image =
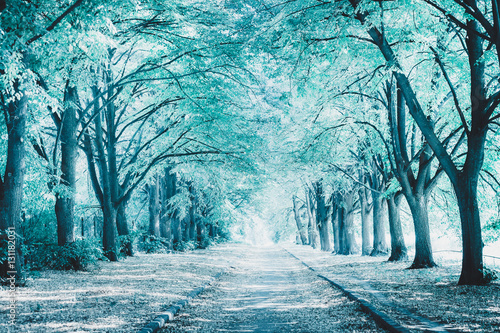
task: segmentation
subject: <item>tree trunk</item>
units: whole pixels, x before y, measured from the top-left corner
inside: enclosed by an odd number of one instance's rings
[[[178,213],[175,213],[171,220],[172,226],[172,237],[173,247],[175,248],[177,244],[178,244],[183,241],[182,226],[182,222],[179,218],[177,214]]]
[[[401,197],[399,194],[396,198],[393,193],[387,200],[389,221],[391,241],[391,254],[388,261],[401,261],[407,259],[407,249],[405,245],[404,237],[400,217],[400,205]]]
[[[405,195],[412,215],[415,232],[415,258],[410,268],[413,269],[428,268],[435,267],[436,265],[433,259],[428,219],[427,198],[422,194],[416,194],[411,196]]]
[[[8,135],[7,158],[5,172],[3,179],[0,179],[1,184],[0,193],[0,228],[2,239],[9,245],[8,250],[8,258],[0,266],[0,278],[14,278],[19,281],[23,276],[23,258],[21,248],[22,242],[20,221],[21,217],[25,168],[25,151],[24,142],[26,127],[26,120],[28,99],[24,92],[18,90],[19,86],[17,81],[14,87],[16,91],[20,93],[20,98],[3,106],[4,109]]]
[[[159,202],[159,189],[158,178],[159,177],[155,176],[152,184],[148,185],[149,199],[149,227],[148,232],[150,236],[160,237],[159,215],[160,211]]]
[[[167,183],[167,176],[160,177],[159,198],[160,210],[159,215],[160,213],[159,220],[159,227],[160,237],[170,239],[169,235],[170,233],[170,222],[168,218],[168,214],[167,212],[168,208]]]
[[[99,94],[98,88],[94,85],[93,90],[95,112],[99,115],[94,118],[95,126],[95,136],[94,140],[96,148],[99,165],[99,171],[101,180],[102,188],[98,197],[102,197],[103,225],[103,248],[105,256],[111,261],[117,261],[118,259],[116,243],[117,229],[116,231],[116,210],[113,199],[116,194],[114,191],[117,186],[117,174],[111,172],[108,166],[112,166],[112,163],[107,163],[103,134],[102,118],[105,116],[100,112],[99,101],[97,97]],[[108,142],[108,149],[112,148],[112,144]]]
[[[216,236],[215,228],[213,224],[209,224],[208,227],[208,236],[211,238],[209,239],[214,239]]]
[[[204,223],[199,218],[196,224],[196,228],[197,238],[198,248],[206,248],[208,244],[207,245],[206,238],[207,240],[206,233],[206,227]]]
[[[190,219],[188,214],[181,222],[182,226],[182,237],[183,241],[188,241],[192,240],[189,238],[189,231]]]
[[[328,209],[325,203],[325,199],[321,182],[317,182],[315,186],[316,194],[316,204],[317,202],[316,211],[316,219],[319,232],[320,236],[320,240],[321,250],[331,252],[330,236],[328,218]]]
[[[160,236],[168,240],[170,249],[173,249],[173,231],[174,225],[175,213],[171,212],[173,208],[170,202],[171,198],[176,194],[177,190],[177,178],[175,173],[172,173],[172,169],[170,167],[166,167],[163,179],[163,184],[161,192],[162,196],[161,201],[160,233]]]
[[[116,240],[117,236],[116,225],[116,212],[112,203],[109,195],[104,195],[104,204],[102,209],[103,213],[103,245],[104,255],[111,261],[118,261],[117,248]]]
[[[126,209],[128,204],[128,200],[123,200],[117,207],[116,221],[117,231],[119,236],[129,236],[130,234],[127,218]],[[124,252],[126,256],[134,256],[133,248],[133,244],[132,239],[127,239],[124,244]]]
[[[161,185],[160,190],[160,208],[159,227],[160,237],[161,237],[167,240],[169,249],[172,249],[172,232],[171,219],[168,210],[167,182],[166,177],[162,177]]]
[[[190,212],[189,216],[187,220],[188,226],[187,224],[188,230],[188,239],[191,241],[195,241],[196,239],[196,224],[194,216],[194,207],[192,210],[190,207]]]
[[[306,191],[306,201],[308,220],[309,220],[308,227],[309,243],[314,249],[318,248],[319,238],[317,230],[316,222],[315,209],[310,196],[311,192],[307,188]]]
[[[456,190],[462,226],[462,245],[463,249],[462,266],[462,270],[459,281],[460,285],[480,285],[485,283],[483,269],[483,245],[481,235],[481,230],[477,197],[473,194],[477,192],[470,188],[477,185],[471,183],[470,179],[462,177],[458,190]]]
[[[300,240],[302,245],[306,245],[307,243],[307,237],[303,226],[300,218],[300,214],[297,202],[297,200],[296,196],[293,196],[292,201],[293,199],[293,206],[294,214],[298,232],[300,237]]]
[[[61,148],[61,179],[60,184],[64,186],[64,190],[56,194],[55,210],[57,222],[57,233],[59,246],[74,242],[74,212],[76,184],[76,161],[78,154],[77,134],[78,120],[76,116],[77,95],[76,88],[68,86],[65,92],[65,101],[67,105],[62,118],[60,134]]]
[[[333,232],[332,232],[334,240],[334,248],[333,252],[335,253],[339,253],[340,251],[340,224],[342,217],[342,209],[341,207],[336,209],[336,211],[332,212],[332,216],[331,219]]]
[[[368,196],[367,190],[364,188],[360,188],[359,191],[360,210],[362,226],[362,255],[370,255],[372,248],[372,233],[373,227],[372,222],[370,217],[371,209],[370,205],[369,205],[367,196]]]
[[[383,217],[383,208],[381,194],[375,191],[372,191],[373,211],[373,248],[370,254],[372,256],[386,255],[388,252],[388,248],[386,240],[386,232],[385,225]]]
[[[487,88],[485,70],[485,63],[482,59],[484,54],[483,47],[483,39],[475,34],[474,31],[479,31],[481,25],[474,19],[466,21],[468,30],[466,41],[469,58],[471,85],[470,95],[471,105],[471,124],[467,144],[467,156],[462,171],[458,173],[457,180],[453,184],[459,207],[462,233],[462,268],[459,285],[480,285],[486,283],[483,264],[483,247],[477,190],[479,175],[483,165],[486,137],[489,126],[489,112],[493,114],[493,110],[489,111],[487,96]],[[476,0],[467,0],[467,4],[477,8],[478,4]],[[494,8],[498,8],[498,4],[494,4]],[[500,36],[496,36],[497,42]]]
[[[355,239],[354,222],[354,192],[349,192],[351,193],[347,193],[343,196],[344,202],[342,209],[342,216],[341,221],[340,236],[342,240],[339,254],[348,255],[356,253],[357,247]]]

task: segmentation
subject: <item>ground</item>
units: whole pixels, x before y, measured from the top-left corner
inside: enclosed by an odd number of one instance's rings
[[[460,273],[460,254],[436,254],[435,259],[439,266],[431,269],[409,270],[411,261],[394,263],[387,261],[387,257],[373,257],[353,255],[347,256],[338,256],[315,250],[307,246],[287,245],[287,249],[310,266],[314,267],[319,273],[329,277],[356,292],[380,310],[387,314],[397,322],[411,331],[420,332],[418,318],[422,317],[443,325],[448,331],[471,332],[500,332],[500,284],[498,280],[487,286],[457,286]],[[496,264],[490,260],[490,265]]]
[[[284,245],[285,249],[275,246],[263,248],[240,244],[224,244],[209,249],[184,253],[141,255],[116,263],[103,262],[91,272],[63,272],[45,271],[29,279],[26,287],[19,288],[16,296],[18,316],[15,326],[9,327],[7,323],[7,308],[10,297],[6,291],[0,291],[0,332],[136,332],[173,303],[181,299],[195,288],[204,284],[221,271],[226,272],[194,300],[162,332],[260,331],[321,332],[382,332],[369,316],[361,312],[358,304],[349,300],[339,291],[317,276],[289,254],[287,250],[321,273],[355,291],[375,306],[412,331],[420,331],[418,318],[427,318],[443,325],[448,329],[466,332],[500,332],[500,283],[480,287],[456,285],[460,268],[458,260],[438,261],[441,267],[424,270],[407,270],[408,263],[388,263],[385,258],[350,256],[338,256],[314,250],[307,246]]]
[[[275,246],[260,248],[245,246],[238,249],[241,254],[230,270],[193,302],[173,321],[161,332],[322,332],[383,332],[368,315],[362,312],[358,303],[349,300],[339,291],[313,273],[283,250]]]

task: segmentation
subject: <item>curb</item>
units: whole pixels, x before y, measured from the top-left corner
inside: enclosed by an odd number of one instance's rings
[[[363,311],[371,316],[379,326],[393,333],[410,333],[410,330],[402,326],[386,314],[378,310],[366,300],[357,293],[338,283],[319,273],[313,268],[292,253],[287,249],[282,247],[287,253],[300,262],[319,277],[323,279],[342,291],[348,298],[359,303]],[[448,331],[438,324],[430,321],[426,319],[422,324],[435,324],[435,327],[424,329],[421,331],[430,332],[457,332],[456,330]],[[417,318],[412,315],[413,320]]]
[[[165,324],[173,320],[174,316],[183,308],[189,303],[189,301],[196,297],[208,287],[212,283],[220,277],[224,272],[223,270],[214,276],[202,286],[194,289],[183,299],[178,301],[169,307],[166,311],[162,313],[137,332],[140,333],[154,333],[158,331],[165,326]]]

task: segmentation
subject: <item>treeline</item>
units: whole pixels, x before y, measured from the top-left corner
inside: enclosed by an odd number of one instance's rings
[[[172,168],[165,168],[164,173],[154,177],[151,183],[146,185],[145,189],[148,193],[148,212],[149,218],[148,231],[143,240],[147,252],[155,250],[157,246],[169,250],[182,250],[192,248],[205,248],[217,239],[227,239],[228,236],[221,221],[214,221],[209,218],[213,215],[214,203],[207,200],[209,196],[201,188],[197,189],[193,182],[180,182],[176,173],[172,172]],[[175,195],[182,191],[181,187],[186,191],[189,204],[185,208],[186,212],[179,211],[175,201]]]

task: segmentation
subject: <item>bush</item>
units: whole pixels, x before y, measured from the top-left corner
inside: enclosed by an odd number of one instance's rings
[[[140,251],[147,253],[169,253],[170,251],[169,245],[169,241],[165,238],[153,236],[147,234],[143,234],[142,241],[138,245]]]
[[[492,269],[486,267],[483,269],[484,279],[485,279],[485,283],[490,283],[498,279],[499,279],[499,277],[498,272]]]
[[[138,231],[133,231],[135,232],[132,232],[128,235],[118,236],[117,239],[119,254],[120,257],[128,256],[132,256],[133,254],[133,243],[134,245],[136,239],[140,237],[140,236],[144,234]]]
[[[197,242],[193,241],[182,241],[174,244],[174,250],[182,252],[191,251],[197,248],[198,245]]]
[[[35,270],[51,269],[56,270],[86,270],[97,263],[97,261],[105,259],[100,245],[97,240],[76,240],[75,242],[61,246],[43,243],[36,243],[25,248],[25,260],[28,269]]]

